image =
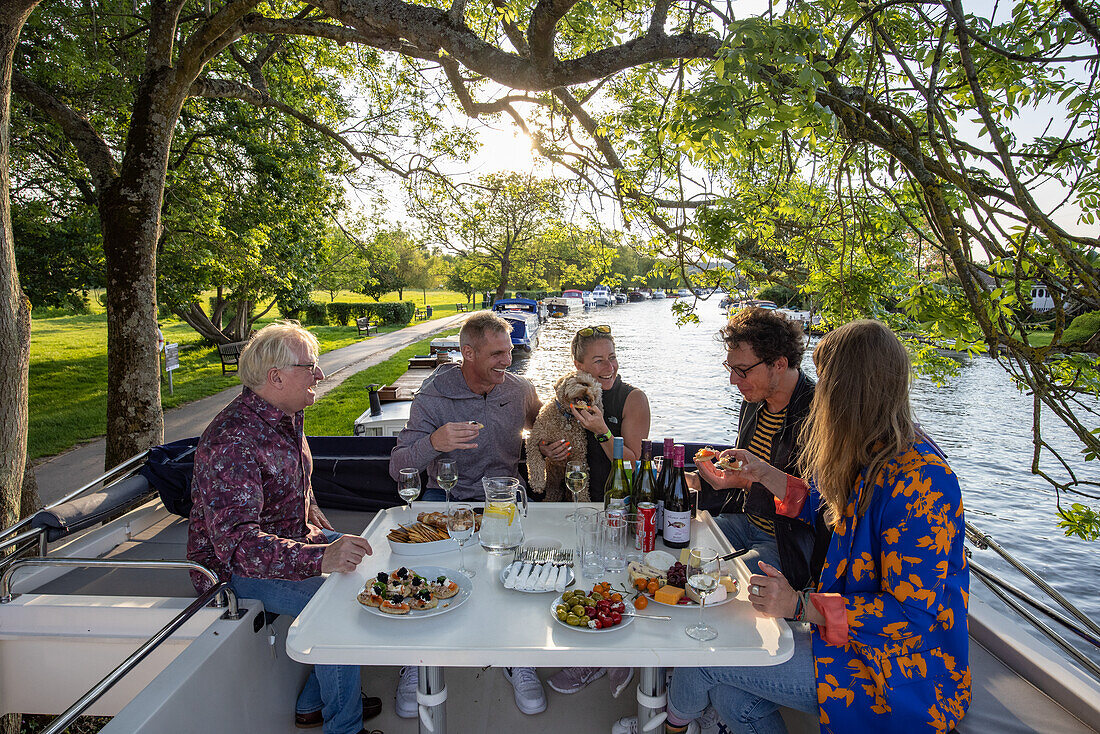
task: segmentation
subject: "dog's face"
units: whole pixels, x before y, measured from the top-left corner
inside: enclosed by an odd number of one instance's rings
[[[562,376],[555,384],[555,389],[559,404],[567,408],[572,404],[578,408],[583,406],[592,407],[602,407],[602,390],[597,380],[586,372],[573,372]]]

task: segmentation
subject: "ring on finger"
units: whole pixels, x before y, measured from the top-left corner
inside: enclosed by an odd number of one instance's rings
[[[752,595],[759,596],[760,594],[760,587],[757,585],[752,585],[750,588],[750,594]]]

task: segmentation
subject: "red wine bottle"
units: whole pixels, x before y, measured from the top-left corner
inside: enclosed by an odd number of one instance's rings
[[[684,548],[690,544],[691,516],[691,509],[687,483],[684,474],[684,445],[678,443],[673,447],[672,466],[665,497],[664,524],[663,543],[670,548]]]
[[[664,525],[665,498],[667,493],[668,479],[672,470],[672,457],[675,440],[671,438],[665,438],[663,444],[663,453],[662,466],[656,481],[657,505],[656,531],[658,535],[663,535]]]

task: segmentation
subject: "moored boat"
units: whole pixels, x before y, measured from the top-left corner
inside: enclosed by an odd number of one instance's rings
[[[493,305],[493,310],[510,323],[511,327],[511,340],[513,348],[529,354],[537,345],[541,321],[539,303],[531,299],[519,298],[497,300]]]
[[[590,306],[584,300],[582,296],[582,291],[574,289],[570,289],[562,291],[562,298],[568,303],[571,310],[581,311]]]
[[[542,303],[547,310],[549,317],[563,317],[569,314],[571,307],[571,303],[570,299],[562,297],[550,297],[543,299]]]

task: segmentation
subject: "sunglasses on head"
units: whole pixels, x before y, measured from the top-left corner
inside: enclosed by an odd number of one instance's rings
[[[589,337],[598,334],[611,334],[611,327],[608,325],[598,325],[593,327],[585,327],[578,330],[576,335],[583,337]]]

